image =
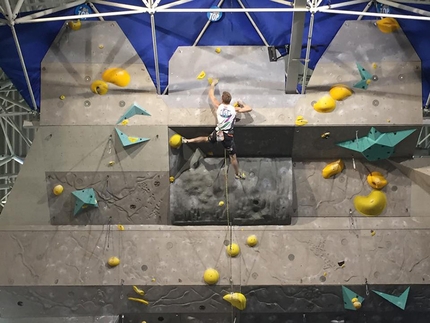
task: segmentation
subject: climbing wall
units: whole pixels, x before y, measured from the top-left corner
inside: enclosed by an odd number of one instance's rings
[[[225,47],[179,48],[170,61],[169,96],[157,96],[145,66],[115,22],[83,22],[79,31],[65,25],[42,62],[42,123],[0,220],[1,260],[0,275],[0,321],[39,320],[121,322],[137,323],[146,322],[295,322],[427,322],[430,294],[428,286],[430,222],[412,191],[417,178],[428,171],[404,163],[413,153],[421,118],[420,61],[400,29],[393,33],[381,33],[371,21],[346,22],[315,69],[306,96],[283,94],[284,62],[269,63],[265,47]],[[207,101],[208,77],[221,78],[216,94],[227,89],[254,108],[250,114],[240,115],[236,133],[239,161],[249,177],[244,182],[234,180],[231,168],[225,173],[223,149],[208,145],[169,145],[170,136],[178,133],[187,137],[208,134],[215,122]],[[234,224],[227,227],[227,209]],[[406,129],[411,131],[405,138],[401,135]]]

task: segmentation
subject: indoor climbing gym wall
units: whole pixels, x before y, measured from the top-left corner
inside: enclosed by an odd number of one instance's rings
[[[0,262],[7,265],[0,267],[0,322],[59,322],[183,323],[282,322],[294,323],[357,322],[426,322],[430,307],[428,247],[430,221],[426,214],[430,194],[428,166],[412,158],[422,122],[420,60],[401,29],[389,32],[369,21],[346,21],[314,69],[305,95],[285,94],[285,61],[268,62],[266,46],[179,47],[169,62],[169,94],[158,96],[146,67],[116,22],[83,21],[81,26],[64,25],[42,62],[41,125],[0,220]],[[235,134],[239,163],[248,178],[237,180],[222,147],[205,144],[182,144],[182,139],[210,134],[216,123],[208,101],[209,83],[219,78],[215,94],[231,91],[234,103],[241,100],[253,107],[252,112],[238,115]]]

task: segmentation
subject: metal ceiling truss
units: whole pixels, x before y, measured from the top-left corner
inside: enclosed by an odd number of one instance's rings
[[[1,133],[0,137],[4,139],[0,143],[0,175],[0,213],[3,208],[9,195],[21,166],[23,164],[28,151],[32,143],[32,139],[34,136],[34,130],[30,129],[23,129],[24,120],[28,120],[32,118],[37,117],[38,113],[30,108],[25,102],[11,82],[4,73],[0,69],[0,123]]]

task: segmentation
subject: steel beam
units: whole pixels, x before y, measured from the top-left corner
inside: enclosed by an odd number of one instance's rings
[[[269,45],[262,33],[259,29],[258,27],[251,16],[250,13],[246,12],[245,13],[246,15],[249,20],[257,33],[263,42],[265,46],[269,46]],[[244,10],[245,8],[241,0],[237,0],[237,1]]]
[[[16,19],[16,23],[17,23],[34,19],[42,17],[54,13],[70,8],[72,8],[85,3],[87,1],[83,0],[78,0],[80,1],[76,1],[72,2],[53,8],[48,9],[32,14]]]
[[[301,53],[304,28],[305,17],[306,13],[297,11],[293,13],[293,17],[291,33],[289,54],[286,60],[286,71],[287,77],[285,85],[285,94],[295,94],[297,90],[298,79],[300,64],[300,59]],[[302,9],[306,10],[307,0],[294,0],[294,9]]]
[[[157,94],[161,94],[160,79],[159,66],[158,57],[158,53],[156,37],[155,20],[154,13],[150,13],[151,31],[152,36],[153,52],[154,58],[156,77],[156,84]],[[154,0],[149,0],[149,1],[151,8],[152,8],[154,4]]]
[[[18,2],[17,2],[13,11],[13,18],[14,20],[17,16],[24,2],[24,0],[18,0]]]
[[[396,7],[396,8],[411,12],[425,16],[430,16],[430,12],[424,10],[409,6],[403,4],[399,4],[391,1],[385,0],[377,0],[378,3],[381,3],[387,5],[391,7]]]
[[[96,7],[92,2],[89,2],[87,3],[95,13],[100,13],[98,9]],[[105,21],[103,17],[99,17],[97,18],[101,21]]]
[[[14,26],[15,22],[10,4],[8,0],[4,0],[4,5],[5,5],[9,21],[12,34],[20,61],[22,69],[23,69],[24,75],[32,102],[34,110],[37,110],[37,105],[35,99],[34,94],[28,74],[23,55],[21,49],[19,41],[17,36],[16,31]]]

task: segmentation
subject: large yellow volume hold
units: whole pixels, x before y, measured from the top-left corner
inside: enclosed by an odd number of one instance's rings
[[[121,68],[109,68],[103,73],[102,77],[105,82],[108,82],[116,85],[120,87],[124,87],[128,85],[129,84],[131,79],[130,75],[125,69]]]
[[[239,309],[240,310],[244,310],[246,307],[246,297],[241,293],[231,293],[224,296],[223,299],[228,302],[233,306]]]
[[[336,161],[331,163],[330,163],[323,168],[322,173],[323,178],[327,179],[337,174],[342,172],[344,168],[344,162],[340,159]]]
[[[317,101],[313,106],[313,107],[317,112],[322,113],[328,113],[333,111],[336,107],[336,102],[330,95],[326,95]]]
[[[371,172],[367,177],[367,181],[368,183],[372,188],[380,190],[388,184],[388,182],[383,175],[379,172]]]
[[[341,84],[337,84],[339,85],[335,85],[330,89],[329,93],[330,95],[334,100],[341,101],[352,95],[352,90],[346,86]]]
[[[384,210],[386,206],[387,201],[386,196],[383,192],[377,190],[373,190],[369,195],[365,196],[356,196],[354,199],[354,205],[356,210],[362,214],[366,216],[377,216],[381,214]]]
[[[96,94],[103,95],[105,95],[108,91],[108,84],[105,82],[101,80],[95,80],[91,85],[91,91]]]
[[[388,17],[382,19],[377,21],[376,24],[379,30],[384,33],[390,33],[395,31],[399,29],[401,27],[400,26],[396,19]]]

